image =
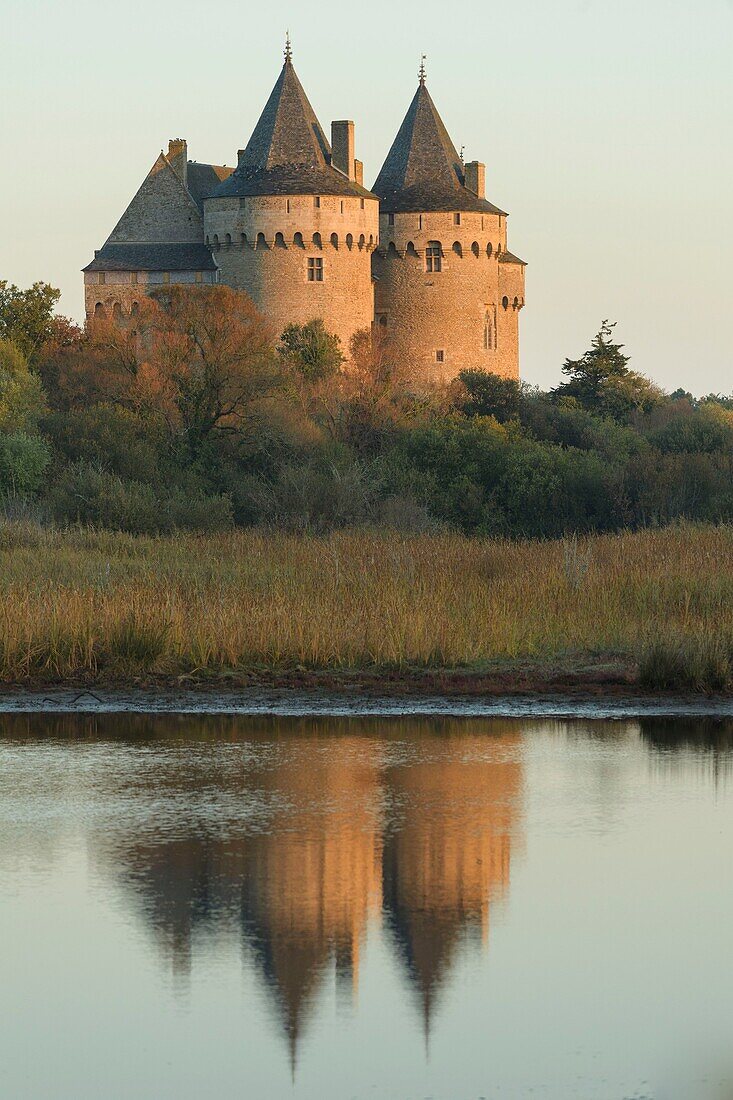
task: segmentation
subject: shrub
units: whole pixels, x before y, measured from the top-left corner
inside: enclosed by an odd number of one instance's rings
[[[86,463],[78,463],[63,472],[51,495],[52,509],[57,520],[64,523],[79,523],[138,534],[158,534],[180,529],[215,531],[231,526],[231,505],[226,497],[178,491],[158,496],[152,486],[136,481],[126,480]]]
[[[43,439],[20,432],[4,433],[0,431],[0,496],[9,497],[35,493],[41,484],[50,460],[50,452],[48,446]]]

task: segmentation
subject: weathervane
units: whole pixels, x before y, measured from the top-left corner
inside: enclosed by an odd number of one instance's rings
[[[461,145],[460,154],[460,159],[462,163],[464,163],[465,145]]]
[[[292,58],[292,50],[289,29],[286,33],[286,42],[284,54],[285,60],[287,62],[291,62]]]
[[[425,65],[426,59],[426,55],[422,53],[421,59],[421,63],[419,73],[419,77],[420,85],[423,86],[426,80],[426,69]]]

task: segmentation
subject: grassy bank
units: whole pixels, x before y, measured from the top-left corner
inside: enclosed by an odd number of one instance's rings
[[[407,679],[434,687],[473,681],[486,687],[532,687],[534,682],[638,683],[651,688],[719,690],[733,685],[733,527],[687,527],[546,543],[471,540],[451,535],[405,537],[387,533],[343,533],[322,539],[246,531],[212,537],[179,536],[155,539],[79,530],[62,532],[8,523],[0,527],[0,678],[7,684],[51,682],[129,682],[139,678],[215,680],[331,683],[358,673],[365,682]]]

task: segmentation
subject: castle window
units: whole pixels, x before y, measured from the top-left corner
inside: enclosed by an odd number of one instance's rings
[[[227,233],[225,237],[225,245],[227,249],[231,248],[232,241],[231,234]]]
[[[315,208],[320,208],[321,204],[321,200],[320,196],[315,196],[314,199],[314,204]]]
[[[242,233],[241,235],[240,242],[242,248],[243,248],[247,245],[248,241],[247,235],[246,233]]]
[[[346,244],[350,251],[353,247],[353,235],[350,233],[346,235]]]
[[[257,234],[256,247],[258,249],[265,249],[268,247],[264,233],[262,232]]]
[[[291,211],[291,206],[290,201],[288,198],[286,201],[286,213],[290,213]]]
[[[460,212],[456,212],[455,214],[454,212],[454,225],[460,225],[461,223],[461,216]]]
[[[395,243],[392,241],[390,241],[387,250],[388,255],[397,255],[398,253]]]
[[[133,301],[131,308],[131,315],[136,316],[139,312],[139,302]]]
[[[390,226],[394,226],[395,224],[395,217],[394,213],[389,213],[388,216],[388,225]]]
[[[339,249],[339,242],[338,233],[332,233],[330,238],[331,244],[335,249]]]
[[[460,241],[455,241],[453,245],[453,252],[457,255],[462,257],[462,247]]]
[[[321,257],[309,257],[307,263],[307,279],[311,282],[323,282],[323,261]]]
[[[486,251],[487,253],[487,257],[491,257],[492,256],[493,248],[491,243],[489,242],[487,245]]]
[[[491,313],[487,308],[484,320],[483,343],[484,350],[494,350],[493,321]]]
[[[280,248],[286,248],[284,237],[280,231],[275,234],[275,247]]]
[[[344,212],[344,204],[343,200],[341,200],[340,205],[340,213],[343,214]]]
[[[102,302],[96,302],[94,310],[94,315],[99,318],[104,317],[105,313],[104,307]]]
[[[366,243],[366,240],[364,234],[361,234],[358,241],[358,246],[360,250],[364,248]]]
[[[418,217],[418,227],[421,231],[423,227],[423,217],[421,213]]]
[[[303,233],[297,232],[294,235],[294,245],[301,248],[304,248],[304,242],[302,234]]]
[[[426,251],[426,272],[440,272],[442,269],[442,250],[440,242],[434,241],[429,241]]]
[[[442,348],[435,351],[435,357],[436,363],[441,364],[445,363],[445,352]]]
[[[502,297],[502,306],[505,310],[507,309],[509,304],[509,300],[507,296]]]
[[[387,314],[379,314],[377,318],[378,324],[382,327],[387,327],[388,322],[388,318]]]
[[[104,285],[106,282],[106,272],[102,271],[99,275],[98,281],[100,285]]]
[[[474,241],[471,246],[473,254],[477,259],[479,256],[480,250],[478,242]]]
[[[363,198],[361,198],[360,201],[360,208],[363,210],[365,207],[365,202]]]
[[[414,244],[412,241],[408,241],[406,249],[406,254],[412,256],[417,256],[417,252]]]
[[[322,248],[322,239],[320,233],[315,232],[312,239],[314,246],[320,249]]]

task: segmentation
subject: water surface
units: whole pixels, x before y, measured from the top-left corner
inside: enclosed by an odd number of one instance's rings
[[[733,861],[733,725],[724,719],[651,717],[619,721],[428,717],[300,717],[110,714],[0,715],[0,1096],[18,1098],[178,1097],[413,1098],[543,1097],[600,1100],[724,1097],[733,1073]]]

